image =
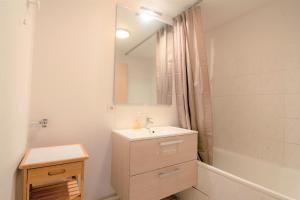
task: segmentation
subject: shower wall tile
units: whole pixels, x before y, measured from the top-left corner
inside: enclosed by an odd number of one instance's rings
[[[225,96],[232,95],[233,93],[233,78],[228,76],[222,76],[218,77],[214,77],[213,81],[212,82],[212,96]]]
[[[288,118],[284,121],[286,122],[285,127],[285,139],[287,143],[297,144],[300,145],[300,118]]]
[[[279,142],[267,140],[259,140],[259,141],[255,146],[256,150],[255,150],[257,154],[257,158],[271,162],[278,163],[276,164],[282,165],[284,162],[284,152],[285,144],[283,141]]]
[[[245,75],[233,77],[232,89],[234,95],[245,95],[256,94],[258,93],[259,85],[259,78],[256,74],[252,74],[250,75]]]
[[[212,87],[214,130],[214,143],[217,147],[287,166],[300,169],[300,42],[300,29],[299,22],[300,14],[299,9],[300,1],[288,0],[289,3],[279,2],[275,3],[247,14],[220,26],[206,33],[208,42],[214,40],[214,46],[207,47],[214,50],[214,54]]]
[[[212,84],[212,92],[213,96],[218,96],[239,95],[251,95],[274,94],[285,94],[285,86],[284,82],[285,78],[285,71],[275,71],[275,72],[256,74],[243,75],[235,76],[224,76],[214,77]]]
[[[269,117],[271,118],[263,118],[260,116],[255,119],[256,123],[255,128],[254,126],[253,137],[256,138],[258,140],[266,140],[272,141],[283,142],[285,137],[284,128],[285,130],[285,122],[283,118]]]
[[[299,94],[300,92],[300,69],[295,69],[293,70],[289,70],[285,71],[285,85],[286,93],[289,94]]]
[[[285,92],[284,81],[285,75],[284,71],[280,70],[281,71],[273,71],[271,72],[258,74],[259,80],[258,94],[282,94]]]
[[[218,40],[214,43],[219,47],[214,50],[216,50],[215,55],[216,56],[217,56],[221,58],[217,60],[215,60],[215,65],[222,66],[223,66],[222,69],[219,70],[214,72],[214,76],[219,77],[217,76],[232,77],[236,75],[236,71],[238,67],[238,60],[235,58],[230,59],[230,53],[228,52],[224,52],[223,46],[221,43],[223,42],[220,40]]]
[[[244,49],[239,53],[242,55],[238,55],[238,56],[235,60],[236,69],[235,70],[235,76],[240,76],[251,75],[256,74],[260,72],[259,67],[260,69],[260,60],[255,57],[255,55],[251,54],[252,53],[247,50],[249,49]],[[239,51],[239,49],[236,49],[236,51]]]
[[[217,98],[213,98],[213,110],[214,116],[213,114],[214,126],[214,143],[215,145],[226,149],[231,147],[230,146],[230,141],[232,141],[232,137],[231,136],[233,132],[231,128],[229,127],[233,127],[234,119],[232,116],[233,111],[235,107],[232,107],[231,104],[234,100],[234,97],[215,97]]]
[[[283,163],[284,129],[285,122],[283,117],[285,116],[284,105],[284,97],[281,95],[256,95],[245,95],[241,96],[237,95],[238,96],[233,96],[213,97],[213,107],[215,130],[214,128],[215,136],[215,145],[222,148],[233,151],[274,162],[279,163]]]
[[[291,118],[300,118],[300,94],[287,94],[289,95],[285,95],[285,112],[286,116],[284,117]]]
[[[294,144],[292,144],[286,143],[285,148],[285,152],[284,156],[285,160],[285,165],[292,168],[299,169],[300,169],[300,161],[299,157],[300,153],[300,145]]]

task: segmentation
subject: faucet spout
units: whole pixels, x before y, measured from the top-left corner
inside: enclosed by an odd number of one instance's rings
[[[145,126],[146,129],[150,129],[151,128],[151,124],[155,124],[154,123],[151,117],[146,117],[146,121]]]

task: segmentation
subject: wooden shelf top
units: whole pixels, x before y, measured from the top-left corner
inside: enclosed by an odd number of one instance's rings
[[[19,166],[20,169],[25,169],[42,167],[60,164],[68,163],[73,162],[82,161],[88,158],[89,156],[86,151],[82,144],[75,144],[73,145],[56,146],[50,147],[32,148],[27,151],[20,165]]]

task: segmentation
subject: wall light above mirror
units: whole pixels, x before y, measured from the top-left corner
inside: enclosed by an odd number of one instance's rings
[[[139,17],[144,21],[147,22],[151,21],[155,18],[157,18],[161,16],[162,14],[159,12],[152,9],[147,8],[145,7],[141,7],[138,13]]]
[[[168,59],[163,55],[166,54],[167,41],[163,41],[163,30],[165,30],[168,25],[156,19],[162,14],[157,11],[142,7],[136,12],[121,6],[117,6],[117,13],[116,31],[115,66],[114,100],[115,104],[157,105],[155,104],[166,105],[172,105],[172,87],[173,83],[172,76],[172,71],[173,67],[170,67],[172,61],[168,65]]]

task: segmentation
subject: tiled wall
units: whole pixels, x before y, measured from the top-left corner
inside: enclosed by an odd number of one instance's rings
[[[264,6],[206,33],[207,37],[208,52],[213,52],[214,58],[212,86],[214,123],[214,140],[215,146],[254,157],[300,169],[300,23],[300,1],[294,0],[282,1],[278,0]]]

